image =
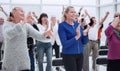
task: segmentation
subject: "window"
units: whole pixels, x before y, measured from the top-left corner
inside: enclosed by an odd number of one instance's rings
[[[42,9],[42,14],[43,12],[48,14],[48,15],[49,20],[51,16],[57,16],[55,17],[61,21],[62,15],[62,6],[43,6]]]
[[[69,0],[42,0],[42,3],[45,4],[55,4],[64,5],[69,4]]]
[[[0,3],[9,3],[11,1],[9,0],[0,0]]]
[[[101,44],[104,45],[105,44],[106,38],[104,31],[108,26],[111,21],[113,20],[114,10],[114,6],[107,6],[105,7],[101,7],[100,10],[100,18],[103,18],[108,10],[110,13],[108,17],[103,24],[104,24],[103,30],[101,36],[102,34],[101,41],[102,39]]]
[[[103,5],[113,3],[113,0],[100,0],[100,5]]]
[[[25,12],[25,14],[28,14],[28,12],[35,12],[38,17],[40,14],[40,6],[39,5],[37,6],[25,5],[20,6],[22,5],[13,5],[12,8],[17,7],[22,7]]]
[[[120,12],[120,5],[117,5],[117,11]]]
[[[120,0],[117,0],[117,2],[120,2]]]
[[[96,5],[96,0],[71,0],[71,4],[76,5]]]
[[[21,0],[10,0],[13,2],[11,3],[22,4],[40,4],[40,0],[23,0],[25,1]]]

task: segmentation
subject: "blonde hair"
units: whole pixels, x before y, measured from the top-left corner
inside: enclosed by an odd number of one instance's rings
[[[14,15],[13,15],[15,11],[19,8],[21,7],[14,7],[10,13],[8,19],[6,19],[10,22],[12,22],[14,19]]]
[[[71,8],[75,8],[72,6],[68,6],[65,10],[63,14],[63,18],[62,18],[64,22],[66,19],[65,13],[68,13],[70,9]]]

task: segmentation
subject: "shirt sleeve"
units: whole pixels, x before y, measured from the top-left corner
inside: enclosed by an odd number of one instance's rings
[[[34,38],[39,41],[44,40],[42,39],[46,39],[45,38],[44,34],[42,34],[31,26],[32,25],[26,24],[27,28],[27,32],[29,36]]]
[[[105,33],[106,37],[110,39],[114,33],[113,32],[114,29],[112,25],[109,25],[105,31]]]
[[[8,25],[11,23],[5,24],[7,23],[4,23],[3,28],[3,34],[5,38],[9,40],[19,35],[23,32],[22,25],[20,24],[15,24],[14,26]]]

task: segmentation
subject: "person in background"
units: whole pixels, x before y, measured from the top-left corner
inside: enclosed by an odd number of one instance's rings
[[[52,44],[51,42],[53,48],[55,51],[55,57],[58,58],[60,57],[60,45],[61,45],[58,33],[58,24],[55,16],[52,16],[51,19],[51,24],[50,22],[51,26],[51,30],[53,31],[54,37],[52,40]],[[55,70],[60,71],[60,68],[58,67],[55,68],[57,69]]]
[[[83,50],[83,45],[87,43],[88,42],[88,38],[87,36],[83,36],[83,30],[81,26],[76,22],[74,22],[75,16],[75,12],[74,7],[70,6],[68,6],[65,11],[64,14],[65,21],[63,21],[63,22],[59,24],[58,32],[62,46],[62,55],[65,68],[66,71],[82,71],[83,61],[83,52],[84,48]]]
[[[37,51],[38,61],[38,65],[39,71],[43,71],[43,64],[44,54],[45,52],[47,59],[46,58],[47,62],[46,70],[45,71],[49,71],[51,71],[52,65],[52,47],[51,42],[52,40],[51,39],[53,35],[53,33],[51,29],[50,24],[48,22],[48,15],[46,13],[42,13],[39,18],[38,21],[37,27],[38,27],[40,33],[43,34],[43,33],[48,31],[52,33],[51,35],[47,37],[42,39],[42,41],[38,41],[37,44]]]
[[[108,55],[107,60],[108,58],[107,67],[107,71],[120,71],[120,67],[119,69],[120,63],[120,46],[119,48],[120,42],[120,13],[119,15],[115,17],[111,24],[109,25],[105,31],[105,34],[107,38],[108,44]]]
[[[53,40],[52,41],[52,46],[54,50],[55,48],[55,57],[58,58],[60,57],[60,44],[61,46],[60,41],[58,33],[58,24],[55,16],[52,16],[51,19],[51,28],[53,32],[54,36]]]
[[[29,55],[30,59],[31,67],[30,71],[35,71],[35,65],[34,52],[34,47],[35,47],[34,43],[34,39],[33,38],[28,36],[27,41],[27,43],[29,51]],[[35,20],[33,19],[32,14],[33,13],[29,12],[26,19],[28,20],[26,22],[31,25],[31,26],[37,30],[38,30],[38,28],[36,24],[35,25]]]
[[[89,58],[90,50],[89,43],[88,43],[84,45],[84,50],[83,54],[84,58],[83,63],[83,71],[89,71]],[[81,18],[80,21],[80,23],[84,31],[89,28],[87,27],[90,26],[86,24],[86,20],[83,18]]]
[[[100,40],[101,42],[100,38],[101,40],[101,36],[103,25],[102,23],[102,25],[99,27],[98,32],[98,47],[100,47]],[[104,23],[104,22],[107,18],[109,14],[109,12],[106,12],[106,14],[100,21],[103,23]]]
[[[107,11],[105,17],[98,22],[100,23],[96,23],[96,18],[95,17],[91,17],[88,13],[86,9],[85,13],[87,14],[90,19],[90,23],[89,24],[90,28],[88,33],[89,41],[90,50],[92,50],[92,61],[93,59],[92,67],[93,71],[96,71],[96,59],[98,55],[98,27],[99,29],[101,25],[102,25],[109,13]],[[93,33],[94,31],[94,35]]]
[[[47,37],[51,34],[50,32],[46,32],[43,34],[41,34],[25,21],[25,17],[23,9],[20,7],[17,7],[13,8],[9,18],[8,20],[9,21],[3,24],[3,29],[4,43],[5,47],[4,45],[4,54],[3,58],[2,71],[30,71],[30,61],[27,45],[27,37],[28,35],[40,41],[41,40],[46,37]]]
[[[3,24],[5,20],[6,20],[8,15],[7,14],[4,10],[3,7],[0,6],[0,62],[2,59],[3,55],[2,50],[2,46],[4,46],[3,43],[4,45],[3,40],[4,42],[3,33],[3,29],[2,31],[3,27]]]
[[[81,9],[80,7],[78,14],[75,10],[75,17],[74,21],[79,23],[79,18],[81,14],[81,12],[83,8],[82,6]]]
[[[2,50],[3,38],[3,32],[2,27],[3,29],[4,18],[3,20],[2,16],[0,16],[0,62],[2,59]]]

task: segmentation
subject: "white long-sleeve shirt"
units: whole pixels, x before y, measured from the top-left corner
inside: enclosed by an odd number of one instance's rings
[[[46,31],[46,28],[40,24],[37,24],[37,26],[39,30],[40,33],[43,34],[47,31],[50,30],[50,25],[48,25],[48,29]],[[44,37],[41,41],[42,42],[46,43],[51,42],[51,37],[49,38]]]
[[[58,23],[57,23],[53,26],[52,27],[52,28],[54,36],[52,39],[51,45],[52,44],[53,45],[56,40],[56,43],[59,45],[61,45],[60,39],[58,33]]]

